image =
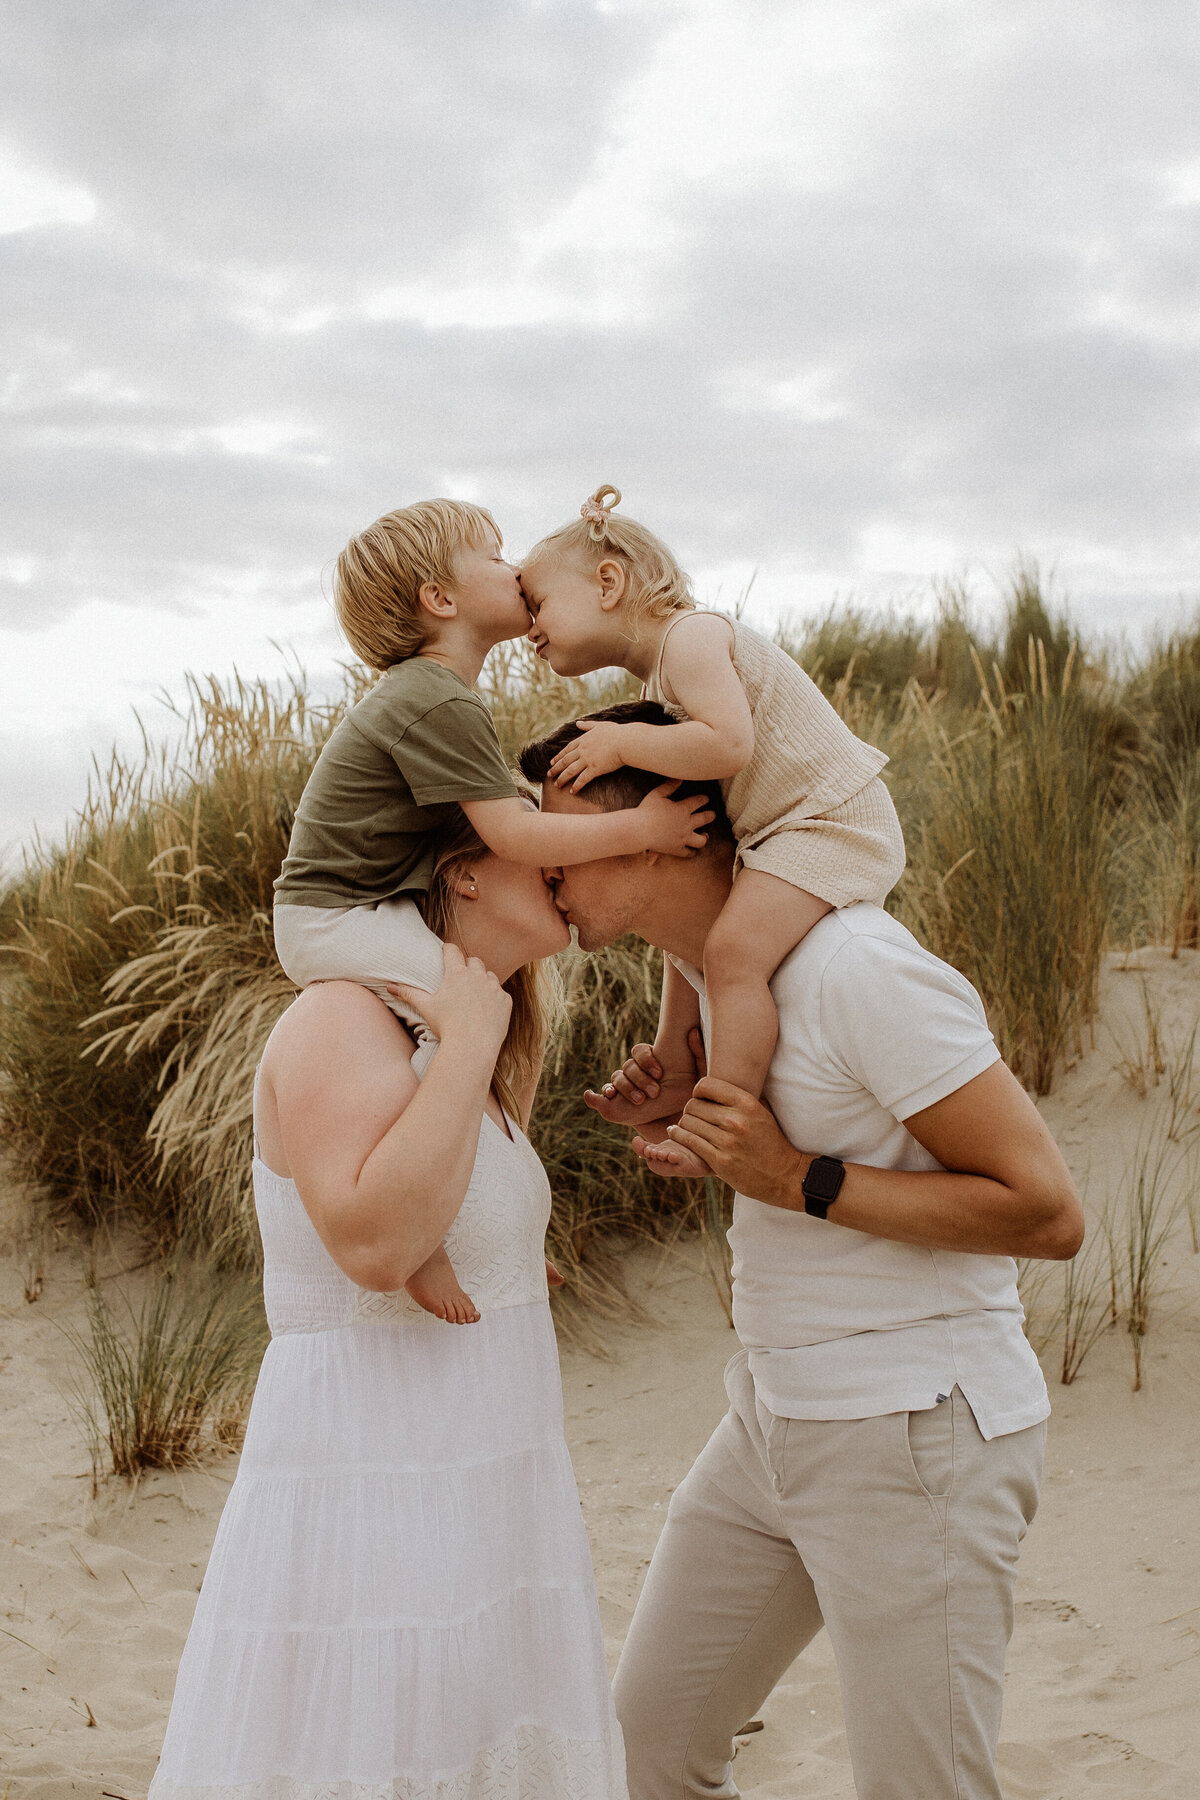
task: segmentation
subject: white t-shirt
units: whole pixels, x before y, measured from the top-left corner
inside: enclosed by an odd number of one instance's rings
[[[760,1398],[778,1416],[813,1419],[848,1419],[930,1408],[959,1385],[985,1438],[1012,1433],[1046,1418],[1050,1409],[1041,1370],[1024,1334],[1012,1258],[903,1245],[836,1224],[836,1202],[826,1222],[738,1195],[731,1230],[734,1319]],[[791,1143],[805,1151],[895,1170],[935,1170],[941,1166],[904,1127],[903,1120],[955,1092],[999,1059],[980,998],[964,976],[922,948],[911,934],[878,906],[861,903],[825,915],[781,965],[771,983],[781,1029],[763,1094]],[[701,972],[677,962],[681,972],[704,997]]]

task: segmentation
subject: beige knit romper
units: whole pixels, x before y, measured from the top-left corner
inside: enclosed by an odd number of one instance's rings
[[[772,874],[838,907],[860,900],[881,901],[903,872],[905,861],[903,835],[890,794],[878,774],[888,757],[855,737],[817,686],[791,656],[736,619],[727,619],[733,634],[732,660],[751,707],[755,747],[744,769],[719,784],[738,844],[738,864]],[[669,624],[645,694],[681,717],[687,716],[662,676],[663,654],[671,632],[694,612],[688,609]]]

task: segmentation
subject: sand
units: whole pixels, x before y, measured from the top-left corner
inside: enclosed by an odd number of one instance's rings
[[[1182,1220],[1163,1258],[1141,1392],[1133,1393],[1128,1334],[1113,1329],[1099,1341],[1072,1387],[1058,1386],[1054,1342],[1044,1356],[1053,1406],[1043,1503],[1023,1555],[1000,1763],[1008,1800],[1077,1800],[1105,1794],[1192,1800],[1200,1793],[1200,1263]],[[65,1239],[43,1254],[44,1288],[33,1304],[22,1297],[28,1264],[26,1203],[9,1193],[8,1248],[0,1263],[0,1800],[112,1795],[141,1800],[153,1768],[181,1649],[220,1509],[237,1464],[231,1453],[196,1469],[146,1476],[135,1490],[113,1481],[93,1500],[86,1445],[63,1393],[72,1360],[61,1328],[83,1321],[82,1246]],[[660,1323],[611,1331],[609,1360],[564,1352],[567,1426],[594,1552],[606,1642],[616,1657],[671,1492],[723,1411],[722,1368],[736,1344],[696,1247],[632,1256],[630,1285]],[[1043,1108],[1098,1215],[1165,1101],[1166,1075],[1141,1098],[1113,1065],[1141,1034],[1144,986],[1171,1052],[1200,1013],[1200,957],[1153,953],[1109,965],[1095,1041]],[[837,1681],[828,1642],[818,1638],[763,1706],[764,1730],[742,1742],[736,1772],[746,1795],[854,1800]],[[140,1275],[119,1273],[134,1251],[116,1244],[98,1258],[100,1278],[136,1290]],[[1048,1316],[1063,1276],[1053,1269],[1036,1309]]]

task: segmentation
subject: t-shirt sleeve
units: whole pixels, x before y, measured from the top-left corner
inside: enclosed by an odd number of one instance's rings
[[[493,720],[483,704],[466,696],[447,698],[412,721],[391,747],[391,755],[418,805],[514,797],[518,790],[504,758]]]
[[[979,994],[963,975],[916,945],[858,936],[844,945],[823,971],[821,1001],[822,1034],[828,1053],[900,1122],[958,1090],[1000,1058]]]

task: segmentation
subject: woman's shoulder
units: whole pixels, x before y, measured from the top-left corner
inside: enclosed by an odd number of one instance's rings
[[[396,1068],[411,1063],[416,1044],[394,1014],[372,991],[354,981],[329,980],[314,983],[302,991],[278,1020],[265,1045],[260,1067],[271,1081],[306,1065],[318,1070],[330,1085],[338,1085],[347,1077],[385,1065]]]

